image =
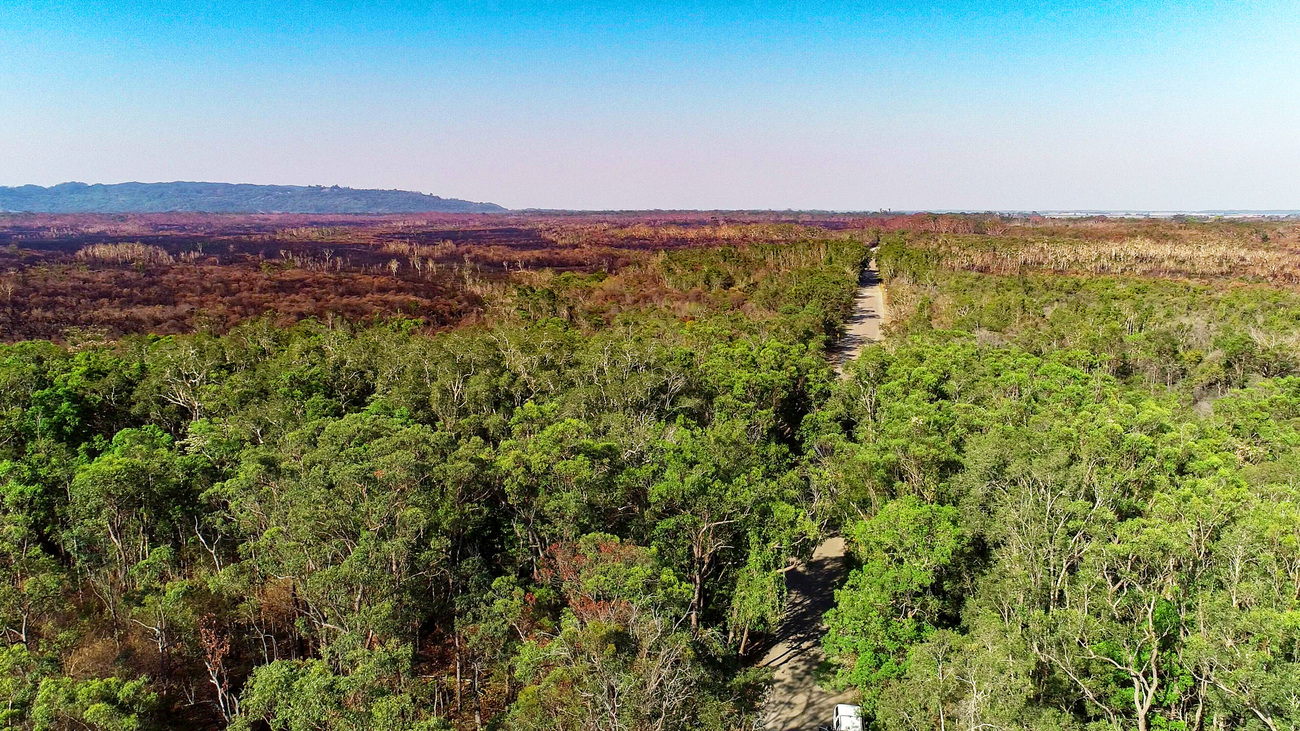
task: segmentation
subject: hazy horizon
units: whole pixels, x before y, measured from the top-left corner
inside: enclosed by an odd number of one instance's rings
[[[527,207],[523,208],[505,208],[502,213],[554,212],[563,213],[652,213],[657,212],[742,213],[751,212],[774,213],[816,213],[862,215],[889,214],[907,215],[924,213],[965,215],[976,214],[1071,216],[1083,217],[1097,215],[1120,217],[1161,217],[1185,215],[1198,216],[1300,216],[1300,208],[1262,209],[1217,208],[1195,209],[1147,209],[1131,208],[1095,209],[1053,209],[1049,208],[1003,209],[944,208],[906,209],[879,208],[875,209],[787,208],[701,208],[697,207],[655,208],[556,208]],[[235,185],[233,186],[340,188],[365,191],[400,192],[437,196],[437,192],[404,189],[391,187],[369,188],[357,188],[335,184],[293,184],[187,180],[147,181],[134,180],[110,183],[71,180],[40,187],[48,190],[67,185],[86,186],[198,184]],[[0,187],[4,189],[20,188],[37,184],[29,183]],[[21,211],[7,211],[0,207],[0,212],[16,213]],[[477,201],[483,203],[495,203],[492,201]]]
[[[473,3],[358,8],[349,3],[212,3],[200,8],[72,2],[52,9],[22,3],[0,10],[0,118],[0,185],[190,181],[399,189],[523,208],[582,210],[1211,211],[1287,211],[1300,206],[1300,56],[1286,49],[1300,27],[1299,3],[1116,2],[1060,10],[1047,3],[940,2],[922,9],[891,3]]]

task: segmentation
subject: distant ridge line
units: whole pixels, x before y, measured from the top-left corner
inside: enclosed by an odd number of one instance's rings
[[[61,213],[261,213],[339,214],[460,213],[499,213],[508,210],[498,205],[400,190],[358,189],[343,187],[244,184],[178,181],[158,183],[91,184],[70,182],[47,187],[32,185],[0,188],[0,212]]]

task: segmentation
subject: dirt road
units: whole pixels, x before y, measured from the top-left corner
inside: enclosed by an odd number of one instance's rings
[[[812,731],[829,724],[835,703],[853,703],[857,696],[853,691],[833,695],[823,688],[830,672],[819,642],[825,630],[821,616],[834,605],[834,592],[845,570],[845,540],[835,536],[818,545],[809,563],[799,565],[787,573],[786,581],[789,592],[786,615],[776,634],[777,643],[762,659],[759,666],[774,668],[774,682],[764,700],[761,728],[765,731]],[[847,324],[846,333],[831,350],[832,363],[837,373],[842,373],[844,365],[858,356],[865,345],[881,338],[881,325],[888,323],[883,291],[873,253],[872,263],[861,273],[854,313]]]
[[[854,305],[854,312],[846,324],[845,334],[832,347],[830,351],[831,362],[836,372],[841,373],[845,364],[858,356],[865,345],[880,339],[882,326],[888,322],[887,312],[884,300],[884,293],[873,252],[872,262],[861,272],[859,286]]]
[[[831,694],[822,688],[828,670],[820,643],[823,632],[822,616],[834,603],[833,593],[844,570],[845,540],[836,536],[819,545],[810,561],[789,571],[786,577],[789,594],[786,616],[777,633],[779,640],[761,661],[760,666],[774,668],[774,683],[764,700],[763,731],[815,731],[820,726],[828,724],[835,703],[854,702],[854,693]]]

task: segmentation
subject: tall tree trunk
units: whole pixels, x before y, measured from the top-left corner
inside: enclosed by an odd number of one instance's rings
[[[702,564],[699,569],[695,572],[693,597],[691,605],[691,622],[690,622],[692,637],[697,639],[699,632],[699,616],[702,600],[702,593],[704,573]]]

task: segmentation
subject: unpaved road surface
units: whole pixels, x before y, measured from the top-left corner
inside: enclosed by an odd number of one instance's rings
[[[880,339],[882,326],[888,322],[887,312],[884,301],[884,293],[873,251],[871,263],[860,275],[859,286],[854,305],[854,312],[846,324],[845,334],[832,346],[830,354],[832,365],[837,373],[842,373],[844,365],[858,356],[865,345]]]
[[[824,630],[822,615],[834,605],[834,592],[845,569],[845,542],[842,537],[829,538],[818,546],[809,562],[791,569],[785,577],[789,591],[786,615],[777,633],[778,641],[760,662],[760,666],[774,668],[774,682],[764,700],[761,728],[765,731],[815,731],[820,726],[829,725],[835,703],[854,702],[855,696],[852,691],[839,694],[828,693],[822,686],[829,672],[820,643]]]
[[[760,666],[774,668],[774,681],[764,700],[761,728],[765,731],[812,731],[829,724],[835,703],[853,703],[857,696],[852,690],[834,695],[823,688],[831,673],[820,643],[825,630],[822,617],[834,604],[834,593],[845,570],[845,540],[836,536],[826,540],[818,546],[809,562],[797,566],[786,574],[786,581],[789,592],[785,617],[776,634],[777,641],[760,662]],[[853,315],[846,325],[846,333],[831,350],[831,360],[836,372],[842,374],[844,365],[857,357],[865,345],[880,339],[882,325],[888,322],[883,290],[873,252],[871,264],[861,274]]]

